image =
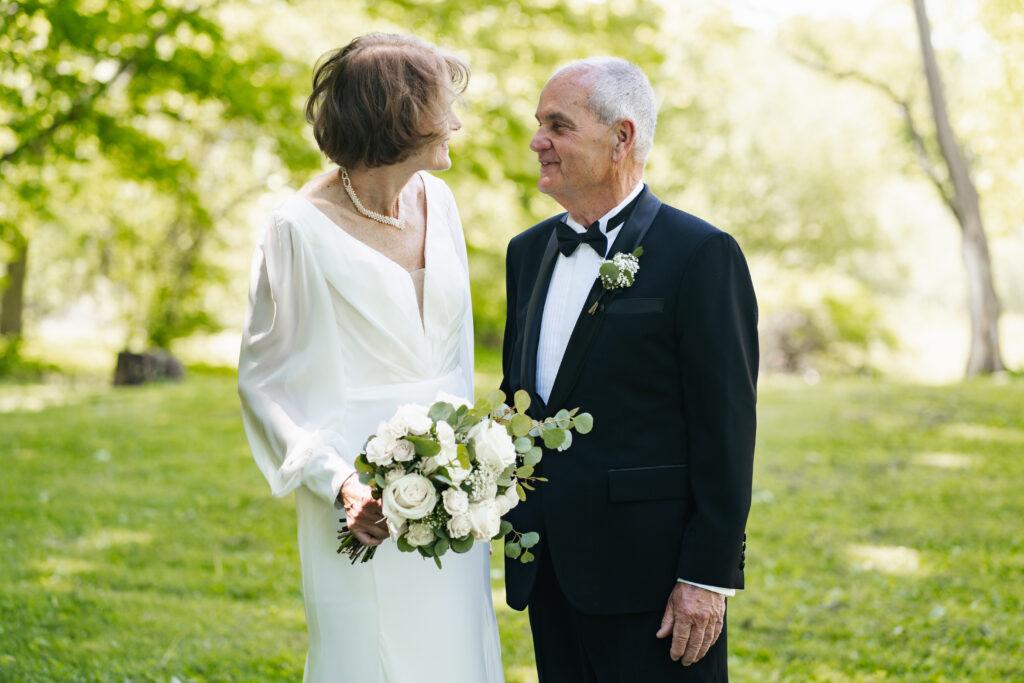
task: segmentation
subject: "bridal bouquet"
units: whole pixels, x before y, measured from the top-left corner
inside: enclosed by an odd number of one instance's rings
[[[440,392],[431,406],[401,405],[390,419],[379,424],[376,433],[369,437],[355,464],[361,482],[368,485],[374,498],[380,499],[389,531],[399,550],[432,558],[440,569],[440,557],[450,549],[458,553],[467,552],[475,542],[484,542],[513,533],[505,545],[505,554],[526,563],[535,558],[529,550],[540,540],[537,532],[520,533],[500,518],[517,504],[545,478],[534,476],[535,467],[542,460],[542,449],[534,443],[539,437],[546,448],[564,451],[572,444],[572,430],[585,435],[594,425],[590,414],[564,410],[540,422],[524,414],[531,402],[526,391],[517,391],[512,406],[506,405],[504,392],[496,391],[472,406],[466,401]],[[342,521],[338,552],[365,563],[373,557],[376,547],[365,547]]]

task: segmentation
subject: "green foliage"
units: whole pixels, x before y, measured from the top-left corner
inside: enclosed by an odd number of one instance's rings
[[[175,338],[220,326],[209,310],[210,287],[226,282],[226,272],[217,266],[218,227],[233,214],[240,202],[265,186],[267,172],[283,166],[309,171],[319,158],[301,136],[301,119],[296,109],[298,68],[254,35],[227,35],[220,23],[216,2],[169,8],[164,4],[109,0],[93,3],[26,1],[4,2],[0,12],[8,18],[0,32],[0,99],[5,103],[0,121],[0,172],[8,182],[0,189],[0,238],[8,244],[28,240],[42,227],[62,236],[66,250],[88,264],[88,275],[79,275],[88,288],[107,280],[120,291],[126,320],[139,340],[165,348]],[[263,168],[250,168],[262,149],[276,160]]]
[[[1024,543],[1016,522],[1024,516],[1021,496],[1024,383],[985,380],[944,387],[919,387],[853,380],[810,387],[790,381],[768,382],[759,394],[760,430],[748,535],[746,589],[728,603],[731,677],[741,681],[1002,681],[1017,677],[1024,591],[1020,583]],[[0,559],[0,679],[13,681],[118,680],[294,681],[300,679],[306,643],[292,501],[274,499],[248,453],[238,416],[234,378],[189,368],[190,382],[68,395],[67,405],[3,413],[5,475],[0,480],[0,524],[8,544]],[[500,546],[491,562],[506,681],[535,683],[527,616],[503,605]],[[12,410],[16,387],[0,386],[3,410]]]

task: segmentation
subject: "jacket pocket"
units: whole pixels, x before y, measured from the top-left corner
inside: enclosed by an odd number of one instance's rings
[[[664,298],[616,298],[608,303],[606,313],[610,315],[633,315],[657,313],[662,313],[664,306]]]
[[[687,484],[688,471],[686,465],[666,465],[658,466],[617,469],[608,470],[609,498],[611,502],[620,502],[679,499],[684,497]]]

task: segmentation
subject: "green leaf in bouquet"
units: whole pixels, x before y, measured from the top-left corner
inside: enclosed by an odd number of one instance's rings
[[[522,551],[521,546],[515,542],[505,543],[504,550],[504,554],[508,557],[514,559],[520,556]]]
[[[490,403],[487,398],[478,398],[473,407],[473,412],[483,415],[489,414],[491,407]]]
[[[450,540],[450,537],[444,524],[440,524],[437,526],[431,526],[432,530],[437,537],[446,541]],[[444,505],[439,503],[439,505]]]
[[[360,473],[369,472],[373,472],[375,468],[371,463],[369,463],[364,454],[360,454],[354,462],[355,470]]]
[[[520,389],[514,393],[514,403],[516,411],[520,413],[525,413],[529,408],[531,404],[531,399],[529,394],[527,391]]]
[[[533,446],[533,441],[530,437],[520,436],[514,440],[514,446],[517,453],[523,454],[530,450]]]
[[[375,482],[375,475],[373,471],[367,472],[362,472],[358,474],[360,483],[367,485],[371,485],[371,482]]]
[[[527,490],[534,491],[535,489],[529,482],[524,480],[520,482],[521,486]]]
[[[378,471],[374,476],[374,478],[378,486],[382,489],[386,488],[387,484],[385,476],[382,471]]]
[[[535,466],[542,460],[543,450],[539,447],[535,446],[524,454],[524,465]]]
[[[533,426],[530,431],[528,435],[535,438],[541,436],[541,429],[537,426]]]
[[[457,448],[457,459],[462,469],[470,469],[471,465],[471,461],[469,449],[466,444],[459,444]]]
[[[644,251],[643,247],[642,246],[638,246],[632,253],[633,256],[638,258],[643,255]]]
[[[522,483],[516,483],[516,490],[520,501],[526,501],[526,494]]]
[[[531,531],[523,534],[520,540],[520,545],[524,548],[530,548],[536,545],[540,541],[540,536],[538,532]]]
[[[450,419],[456,412],[454,407],[446,402],[440,401],[433,404],[428,411],[428,417],[435,422],[444,421],[450,423]]]
[[[413,443],[416,454],[424,458],[432,457],[440,453],[441,447],[437,442],[430,438],[414,436],[407,436],[406,439]]]
[[[606,262],[601,265],[599,272],[600,276],[607,278],[616,278],[620,272],[618,268],[614,263]]]
[[[513,417],[509,423],[514,437],[526,437],[530,432],[534,422],[526,415],[522,414],[518,414]]]
[[[457,553],[463,553],[467,552],[472,548],[474,541],[472,535],[468,535],[460,539],[453,539],[451,542],[451,549]]]
[[[445,467],[441,467],[430,475],[430,479],[435,482],[443,484],[449,487],[453,487],[454,483],[451,479],[448,471]]]
[[[398,549],[403,552],[412,552],[416,550],[416,547],[411,545],[407,540],[404,534],[399,537],[396,544]]]
[[[569,413],[570,417],[575,416],[579,411],[579,407],[578,407],[569,411]]]
[[[501,538],[505,536],[512,531],[513,527],[512,523],[507,520],[502,520],[498,534]]]
[[[565,440],[567,433],[565,430],[557,428],[546,429],[542,434],[542,438],[545,446],[550,449],[555,449],[562,444]]]
[[[495,389],[488,394],[486,398],[492,412],[503,406],[505,399],[505,394],[499,389]]]
[[[500,487],[508,487],[512,485],[513,479],[511,474],[503,474],[496,479],[496,484]]]
[[[587,434],[593,429],[593,417],[588,413],[582,413],[572,418],[573,426],[578,434]]]
[[[564,433],[565,434],[565,438],[561,444],[557,448],[558,452],[562,452],[568,449],[572,444],[573,436],[571,431],[566,430]]]
[[[524,551],[520,558],[521,563],[528,563],[534,560],[535,556],[529,551]]]
[[[435,543],[433,545],[432,552],[435,557],[439,557],[445,554],[449,547],[449,541],[446,539],[440,539]]]
[[[415,548],[423,557],[428,558],[433,556],[433,545],[432,544],[425,546],[419,546]]]
[[[516,476],[522,478],[528,478],[532,476],[534,472],[534,467],[527,465],[519,467],[516,471]]]

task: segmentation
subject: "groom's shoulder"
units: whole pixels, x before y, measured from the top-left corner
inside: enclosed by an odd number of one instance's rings
[[[509,243],[509,250],[526,248],[527,249],[543,246],[548,238],[555,225],[562,221],[565,214],[561,213],[544,220],[523,231],[511,239]]]

